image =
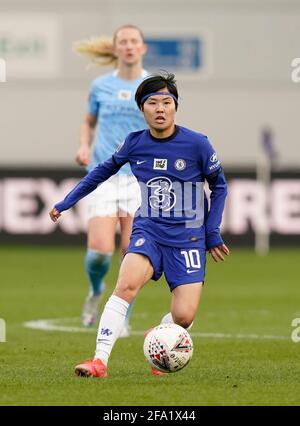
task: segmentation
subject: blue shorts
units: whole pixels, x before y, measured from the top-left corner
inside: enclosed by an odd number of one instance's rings
[[[181,248],[162,245],[155,241],[153,239],[148,233],[139,231],[132,233],[129,245],[126,253],[135,253],[142,254],[148,257],[153,267],[154,271],[152,279],[157,281],[164,272],[170,291],[174,290],[177,286],[199,282],[204,282],[205,274],[206,254],[205,250],[198,247]]]

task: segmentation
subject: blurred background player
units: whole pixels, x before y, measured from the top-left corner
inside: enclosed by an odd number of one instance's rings
[[[88,110],[80,130],[80,146],[75,159],[79,165],[88,166],[88,170],[110,158],[117,148],[130,132],[145,128],[145,121],[134,100],[134,96],[137,86],[147,74],[142,65],[143,57],[146,52],[146,47],[142,32],[138,27],[131,25],[124,25],[116,30],[112,39],[102,38],[81,41],[75,44],[76,52],[88,55],[95,63],[103,65],[113,65],[115,70],[94,80],[91,85],[88,102]],[[83,307],[82,314],[82,321],[85,326],[91,326],[96,322],[100,297],[105,288],[104,278],[110,267],[112,255],[115,249],[115,238],[117,226],[119,223],[121,236],[120,243],[122,257],[127,249],[131,232],[133,216],[140,203],[140,191],[136,180],[127,164],[114,176],[90,195],[88,199],[88,215],[87,248],[85,259],[85,268],[90,284],[90,290]],[[122,333],[122,337],[129,336],[129,318],[131,309],[129,309],[125,324]],[[91,148],[94,140],[94,149]]]

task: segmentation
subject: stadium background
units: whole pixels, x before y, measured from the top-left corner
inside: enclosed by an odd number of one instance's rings
[[[86,223],[84,202],[65,215],[57,228],[47,219],[50,208],[85,172],[75,165],[74,156],[78,144],[79,128],[85,109],[90,81],[107,68],[87,67],[87,61],[72,52],[72,42],[94,35],[108,35],[123,23],[132,23],[142,28],[152,49],[147,62],[163,64],[177,75],[180,98],[178,122],[209,135],[218,152],[230,184],[230,189],[223,226],[226,241],[234,250],[231,263],[227,262],[224,273],[209,265],[211,288],[207,292],[203,310],[195,330],[214,332],[285,336],[286,341],[246,342],[242,349],[237,340],[228,338],[224,344],[204,336],[204,360],[217,362],[210,351],[230,351],[231,342],[245,362],[253,349],[263,354],[255,365],[247,365],[254,374],[248,383],[243,374],[243,363],[225,363],[233,376],[236,370],[248,391],[238,396],[229,392],[224,400],[225,383],[220,383],[223,371],[204,369],[204,386],[197,398],[187,391],[183,404],[239,404],[272,403],[298,404],[294,379],[299,348],[289,338],[292,320],[299,315],[299,293],[295,284],[296,265],[299,254],[300,214],[300,160],[299,139],[300,83],[292,80],[292,60],[300,56],[300,3],[292,0],[195,0],[181,1],[97,0],[26,1],[0,0],[0,57],[6,61],[5,79],[1,60],[0,105],[0,263],[1,275],[0,316],[7,322],[7,343],[0,346],[2,361],[12,373],[1,379],[8,390],[1,395],[0,404],[94,404],[96,400],[75,399],[73,382],[62,383],[61,393],[69,389],[69,398],[64,397],[55,387],[43,397],[38,394],[35,374],[43,374],[52,383],[41,365],[37,373],[33,360],[45,359],[52,373],[57,367],[49,361],[51,351],[41,352],[39,341],[49,348],[61,344],[62,333],[53,331],[49,334],[25,329],[22,324],[30,319],[76,317],[85,291],[85,279],[81,262],[84,252]],[[57,357],[66,376],[70,373],[70,365],[93,347],[94,335],[75,334],[63,337],[68,349],[62,345]],[[149,309],[149,300],[155,302],[155,291],[148,290],[137,306],[132,328],[147,327],[154,322],[143,316]],[[271,253],[262,259],[254,255],[255,233],[266,236],[271,231]],[[268,183],[269,159],[261,146],[267,131],[277,153],[273,164],[272,180]],[[156,400],[148,387],[150,400],[137,399],[136,403],[169,404],[175,403],[164,384],[165,398]],[[31,347],[28,375],[22,371],[19,344]],[[259,374],[262,368],[269,373],[263,380],[268,386],[263,398],[257,400],[256,392],[263,387]],[[128,385],[135,392],[135,373],[143,368],[141,360],[131,367],[133,378]],[[109,287],[113,287],[118,267],[117,258],[108,280]],[[115,405],[129,404],[131,400],[119,395],[112,397]],[[265,359],[277,352],[282,375],[274,355],[274,365],[269,365]],[[33,383],[33,400],[26,395],[24,385]],[[166,307],[169,297],[166,292],[159,295]],[[133,337],[131,347],[140,347],[141,341]],[[208,377],[220,392],[213,395]],[[262,169],[266,180],[255,180]],[[164,310],[156,308],[156,322]],[[188,371],[180,379],[170,378],[183,384]],[[101,403],[111,403],[109,392]],[[68,350],[72,359],[62,361]],[[123,341],[115,351],[122,353]],[[247,246],[248,250],[240,251],[240,246]]]
[[[0,21],[0,57],[6,59],[7,83],[1,83],[0,114],[1,139],[0,152],[0,206],[0,235],[3,240],[48,242],[44,235],[49,235],[49,241],[84,242],[83,225],[78,218],[73,219],[77,224],[67,230],[59,228],[67,237],[59,239],[59,230],[53,237],[54,227],[45,225],[47,209],[42,209],[44,189],[40,189],[40,181],[10,181],[14,174],[29,178],[35,176],[47,179],[51,175],[45,170],[61,168],[60,179],[72,170],[75,177],[82,176],[73,158],[78,142],[79,127],[86,107],[87,92],[91,79],[108,69],[87,68],[88,61],[72,53],[72,42],[92,35],[111,34],[113,29],[128,21],[143,27],[147,40],[155,44],[147,59],[155,71],[162,64],[176,72],[181,97],[178,115],[178,122],[209,135],[215,146],[229,178],[231,171],[254,171],[260,155],[263,130],[270,129],[279,157],[277,168],[281,171],[281,178],[289,177],[298,181],[276,198],[275,205],[293,200],[291,207],[274,218],[267,210],[269,191],[260,185],[250,188],[246,185],[239,193],[231,195],[235,214],[229,213],[229,221],[224,230],[235,237],[229,241],[251,244],[251,230],[267,230],[270,223],[272,233],[283,236],[300,234],[299,203],[299,170],[300,158],[298,146],[299,122],[299,85],[292,81],[292,60],[299,56],[298,41],[300,37],[299,20],[300,8],[296,1],[188,1],[188,7],[180,1],[151,2],[151,6],[146,3],[147,17],[139,1],[87,1],[83,3],[78,1],[46,2],[26,1],[26,12],[20,1],[2,2]],[[241,212],[241,226],[235,226],[237,211]],[[295,238],[290,237],[279,242],[295,244]],[[167,40],[170,44],[159,52],[159,46]],[[294,174],[285,176],[284,172],[293,170]],[[73,237],[81,231],[81,238]],[[32,239],[31,235],[41,235]]]

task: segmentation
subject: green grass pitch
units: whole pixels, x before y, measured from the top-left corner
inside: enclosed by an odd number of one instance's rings
[[[300,316],[299,279],[300,250],[275,250],[268,256],[259,258],[252,251],[235,249],[227,260],[219,265],[208,259],[206,282],[200,307],[192,332],[194,344],[194,356],[187,368],[177,373],[162,377],[152,376],[143,354],[143,335],[135,335],[118,341],[111,356],[108,379],[91,379],[79,378],[74,375],[74,366],[80,361],[94,354],[96,329],[88,332],[69,332],[36,330],[23,327],[23,322],[44,319],[63,319],[59,324],[81,326],[74,318],[79,317],[82,303],[87,291],[87,286],[83,268],[84,248],[0,247],[0,317],[6,321],[6,343],[0,343],[0,405],[98,405],[102,406],[177,405],[300,405],[300,343],[295,343],[291,340],[292,320]],[[139,295],[132,315],[132,327],[134,331],[141,331],[158,324],[162,315],[169,310],[170,295],[166,284],[162,278],[158,283],[150,282]],[[116,255],[107,279],[107,288],[101,307],[112,291],[118,273],[118,260]]]

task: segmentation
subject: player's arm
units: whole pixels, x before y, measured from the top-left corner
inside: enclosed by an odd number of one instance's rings
[[[128,145],[125,140],[122,146],[112,156],[112,157],[103,163],[98,165],[85,176],[62,201],[56,204],[49,214],[52,220],[56,222],[62,211],[67,210],[76,204],[81,199],[97,188],[98,185],[106,181],[110,177],[119,171],[120,168],[129,161]]]
[[[209,251],[215,261],[224,260],[224,255],[229,255],[229,248],[225,245],[220,232],[220,227],[225,204],[225,200],[227,195],[227,183],[221,167],[217,172],[211,174],[206,177],[211,193],[210,198],[210,209],[206,221],[206,244]]]
[[[77,152],[75,157],[76,161],[79,165],[84,165],[84,166],[88,165],[90,161],[90,157],[91,147],[94,137],[95,129],[97,122],[97,117],[89,112],[85,116],[84,121],[80,128],[80,146]]]
[[[222,169],[220,169],[216,172],[205,177],[211,192],[210,197],[210,207],[205,225],[206,233],[206,245],[214,261],[224,260],[224,255],[229,256],[229,248],[225,245],[220,232],[220,227],[225,204],[225,200],[227,195],[227,183]]]
[[[206,245],[212,256],[215,261],[224,260],[224,255],[229,255],[229,250],[224,243],[220,233],[220,227],[227,194],[227,183],[220,162],[214,149],[210,143],[207,137],[201,138],[201,144],[199,144],[201,151],[199,155],[202,171],[211,191],[210,200],[210,208],[205,222],[206,238]]]
[[[85,117],[80,129],[80,146],[76,156],[76,161],[81,165],[88,165],[90,161],[91,146],[94,138],[95,128],[97,124],[97,120],[100,106],[99,97],[99,85],[96,80],[91,83],[89,92],[87,110]]]
[[[79,200],[83,198],[97,188],[97,186],[105,181],[119,170],[123,164],[119,164],[114,160],[114,156],[102,164],[97,166],[86,175],[69,193],[63,200],[56,204],[53,209],[49,212],[51,219],[55,222],[59,217],[61,212],[67,210],[76,204]]]

